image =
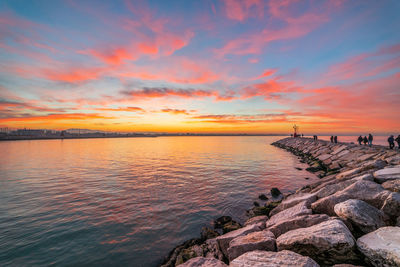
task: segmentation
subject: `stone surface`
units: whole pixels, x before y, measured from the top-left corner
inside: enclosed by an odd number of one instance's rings
[[[262,215],[260,216],[253,217],[249,219],[245,222],[244,226],[248,226],[249,225],[262,223],[262,224],[265,229],[265,223],[268,219],[268,216]]]
[[[384,221],[385,214],[381,211],[361,200],[350,199],[346,201],[339,203],[334,206],[334,210],[337,215],[342,218],[351,222],[355,227],[359,229],[364,233],[368,233],[386,225]]]
[[[298,216],[284,220],[280,222],[275,224],[267,229],[268,230],[272,232],[275,236],[277,238],[281,235],[289,231],[294,230],[300,228],[304,228],[309,227],[313,225],[318,224],[329,219],[330,217],[324,214],[316,214],[312,215],[306,215]]]
[[[318,157],[318,159],[322,161],[329,159],[332,155],[328,154],[325,154]]]
[[[221,261],[214,258],[196,257],[195,257],[184,263],[177,266],[184,267],[226,267],[229,265],[227,265]]]
[[[319,199],[326,197],[344,189],[354,183],[361,180],[366,180],[373,181],[373,176],[370,174],[366,174],[355,178],[341,181],[338,182],[337,180],[333,181],[331,181],[311,191],[315,193]]]
[[[276,214],[269,219],[266,224],[266,227],[270,227],[285,220],[298,216],[303,215],[311,214],[313,212],[307,206],[307,202],[303,201],[292,207],[288,209],[282,211]]]
[[[356,174],[360,173],[362,168],[360,167],[358,168],[352,169],[341,173],[336,176],[336,178],[340,180],[341,179],[352,176]]]
[[[400,179],[400,168],[398,165],[397,167],[391,168],[387,168],[379,170],[375,172],[374,173],[375,180],[379,183],[382,183],[387,181],[390,180]]]
[[[361,267],[363,266],[348,264],[336,264],[331,267]]]
[[[390,192],[388,197],[385,200],[381,208],[382,211],[386,214],[393,217],[397,217],[400,216],[400,193],[397,193],[388,191],[386,192]]]
[[[229,262],[241,255],[247,252],[257,250],[276,251],[276,247],[275,238],[274,234],[269,231],[265,230],[251,233],[243,236],[240,236],[230,241],[228,250],[228,256]]]
[[[368,162],[362,164],[362,171],[364,171],[374,169],[381,169],[387,165],[387,162],[383,160],[379,159],[375,160],[372,160]]]
[[[290,250],[299,253],[299,254],[309,256],[318,262],[324,265],[339,263],[347,263],[358,259],[355,253],[355,240],[351,233],[342,221],[338,219],[332,219],[307,228],[302,228],[290,231],[278,237],[276,241],[277,243],[278,250]]]
[[[382,187],[393,192],[400,192],[400,179],[395,179],[397,180],[390,180],[383,183],[382,182]]]
[[[218,259],[223,261],[224,256],[220,250],[219,250],[217,242],[215,238],[213,239],[209,239],[202,243],[201,239],[191,239],[186,241],[182,244],[176,247],[171,253],[162,266],[163,267],[172,267],[183,263],[187,261],[192,258],[201,256],[209,258],[209,257]]]
[[[270,212],[270,216],[272,216],[284,210],[292,207],[301,202],[306,201],[306,206],[308,207],[317,199],[316,194],[302,193],[298,193],[300,194],[294,194],[288,197],[284,200],[274,209]]]
[[[215,220],[214,221],[214,228],[217,229],[222,229],[222,232],[225,233],[241,228],[241,225],[237,222],[233,220],[230,216],[222,216]]]
[[[357,240],[357,245],[359,249],[368,259],[372,265],[377,266],[400,266],[400,227],[383,227],[375,231],[365,235],[361,237]]]
[[[334,212],[334,206],[339,203],[345,201],[349,199],[357,199],[365,201],[371,205],[377,208],[381,208],[384,203],[386,199],[390,194],[390,191],[384,190],[382,186],[374,182],[369,181],[361,180],[332,195],[322,198],[318,200],[311,205],[313,212],[318,213],[324,213],[333,216],[337,213]],[[387,204],[392,204],[391,202]]]
[[[228,257],[228,255],[227,250],[229,246],[229,242],[235,238],[241,236],[257,231],[260,231],[262,227],[261,224],[263,223],[258,223],[260,224],[253,224],[236,230],[223,235],[216,238],[219,247],[223,254],[227,257]]]
[[[279,252],[260,251],[256,251],[248,252],[240,256],[232,261],[229,266],[234,267],[318,267],[319,265],[312,259],[308,257],[303,256],[291,251],[284,250]]]
[[[274,188],[271,189],[270,192],[272,196],[272,197],[276,198],[280,195],[282,194],[279,189],[274,187]]]

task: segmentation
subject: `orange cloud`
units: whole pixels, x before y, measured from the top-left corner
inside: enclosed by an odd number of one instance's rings
[[[50,121],[71,120],[80,120],[101,119],[113,119],[116,117],[104,116],[99,114],[95,114],[91,113],[90,114],[82,113],[70,113],[68,114],[52,114],[41,116],[33,116],[27,115],[29,116],[16,117],[0,118],[0,122],[12,122],[23,121],[27,122],[32,121]]]
[[[192,119],[199,120],[202,122],[210,123],[227,124],[247,124],[260,123],[258,124],[285,122],[290,122],[286,114],[279,113],[275,114],[274,112],[270,114],[266,114],[244,115],[224,114],[220,115],[212,114],[206,115],[192,116]]]
[[[139,107],[120,107],[118,108],[96,108],[96,110],[103,111],[118,111],[135,112],[142,112],[142,113],[146,112],[145,110]]]
[[[278,77],[267,81],[263,83],[254,84],[246,87],[241,90],[241,98],[243,99],[260,96],[263,96],[265,100],[278,99],[282,97],[282,94],[298,92],[302,92],[303,88],[297,85],[292,81],[280,81]]]
[[[188,115],[193,112],[195,112],[194,110],[190,110],[190,111],[183,109],[171,109],[167,108],[169,109],[162,109],[161,112],[166,113],[171,113],[177,115],[183,114],[184,115]]]

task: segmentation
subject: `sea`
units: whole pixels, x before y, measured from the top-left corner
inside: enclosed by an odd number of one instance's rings
[[[213,220],[223,215],[228,215],[242,223],[246,220],[246,210],[252,207],[260,194],[267,194],[272,187],[278,187],[285,195],[300,187],[317,180],[316,176],[304,170],[307,166],[295,156],[269,144],[284,137],[274,136],[182,136],[177,137],[85,139],[6,141],[0,143],[0,266],[158,266],[175,246],[190,238],[199,237],[201,226],[211,227]]]

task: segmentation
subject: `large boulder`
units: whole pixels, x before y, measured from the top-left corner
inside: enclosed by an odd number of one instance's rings
[[[301,202],[306,201],[306,204],[308,207],[317,199],[316,194],[304,193],[297,193],[299,194],[294,194],[289,196],[284,200],[274,209],[270,212],[270,216],[272,216],[284,210],[292,207]]]
[[[266,231],[261,231],[255,232],[242,236],[240,236],[230,241],[228,250],[228,256],[229,262],[241,255],[245,253],[250,251],[257,250],[276,251],[275,237],[273,233],[265,230]]]
[[[254,224],[235,230],[223,235],[216,238],[219,247],[223,254],[227,257],[228,257],[227,249],[228,249],[230,241],[237,237],[245,235],[253,232],[262,230],[262,223],[258,223],[260,224]]]
[[[361,237],[357,240],[357,245],[359,249],[368,259],[372,265],[377,266],[400,266],[400,227],[382,227],[375,231],[365,235]]]
[[[307,202],[303,201],[292,207],[282,211],[276,214],[269,219],[266,224],[266,227],[270,227],[277,223],[279,223],[290,218],[296,217],[297,216],[310,214],[313,212],[307,206]]]
[[[361,167],[362,167],[362,171],[365,171],[375,169],[380,169],[384,168],[387,164],[387,162],[383,160],[379,159],[375,160],[373,160],[363,163]]]
[[[313,215],[304,215],[298,216],[284,220],[281,221],[273,225],[266,230],[268,230],[272,232],[275,236],[276,238],[285,233],[289,231],[301,228],[309,227],[313,225],[318,224],[331,218],[327,215],[323,214],[315,214]]]
[[[310,192],[315,193],[318,198],[319,199],[333,194],[344,189],[354,183],[358,181],[364,180],[373,181],[373,176],[370,174],[366,174],[351,179],[343,180],[338,182],[337,180],[329,182],[320,187],[316,188]]]
[[[201,244],[201,240],[195,239],[190,240],[186,241],[183,245],[176,247],[165,264],[161,265],[164,267],[169,267],[178,265],[183,263],[187,261],[192,258],[199,257],[215,258],[220,260],[224,260],[224,256],[220,250],[218,246],[217,242],[215,238],[209,239],[202,243]]]
[[[382,182],[382,187],[386,189],[387,190],[394,192],[400,192],[400,179],[395,179],[397,180],[390,180],[383,183]]]
[[[184,263],[177,266],[184,267],[226,267],[229,265],[227,265],[223,262],[214,258],[196,257],[195,257]]]
[[[350,199],[346,201],[339,203],[334,206],[334,211],[339,217],[344,219],[350,222],[358,229],[364,233],[368,233],[376,230],[381,227],[386,226],[385,221],[385,214],[381,211],[365,202],[361,200]]]
[[[379,170],[375,172],[374,173],[375,180],[379,183],[382,183],[387,181],[390,180],[400,179],[400,166],[396,166],[398,167],[391,168],[387,168]]]
[[[278,250],[290,250],[299,253],[299,254],[309,256],[321,264],[326,265],[331,265],[337,263],[345,263],[359,260],[355,252],[355,242],[354,238],[349,230],[341,220],[337,219],[332,219],[307,228],[302,228],[290,231],[278,237],[276,241],[277,243]]]
[[[400,193],[397,193],[388,191],[386,192],[390,192],[388,196],[385,200],[381,208],[382,211],[386,214],[392,217],[396,217],[400,216]]]
[[[268,216],[262,215],[260,216],[253,217],[249,219],[245,222],[244,226],[248,226],[249,225],[263,223],[261,224],[265,229],[265,223],[268,219]]]
[[[362,180],[356,182],[342,190],[337,192],[334,194],[320,199],[315,202],[311,205],[311,209],[316,213],[324,213],[335,217],[334,206],[339,203],[343,202],[349,199],[357,199],[362,200],[377,208],[381,208],[386,199],[390,195],[390,191],[384,190],[382,186],[374,182]]]
[[[308,257],[300,255],[294,252],[286,250],[278,252],[261,251],[257,250],[257,251],[248,252],[240,256],[232,261],[229,266],[232,267],[266,267],[264,266],[273,267],[282,267],[280,266],[289,267],[319,267],[319,265],[312,259]]]

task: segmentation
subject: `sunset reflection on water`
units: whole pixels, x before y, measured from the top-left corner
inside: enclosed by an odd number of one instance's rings
[[[56,140],[1,142],[0,147],[3,155],[0,159],[1,186],[0,191],[0,230],[3,234],[0,238],[0,265],[104,265],[155,266],[176,245],[187,239],[198,236],[202,226],[210,225],[211,221],[220,215],[230,215],[240,221],[245,220],[245,210],[251,207],[259,194],[268,192],[271,187],[278,187],[283,193],[318,179],[306,171],[299,171],[294,167],[305,167],[292,154],[268,145],[281,137],[162,137],[151,138]]]

